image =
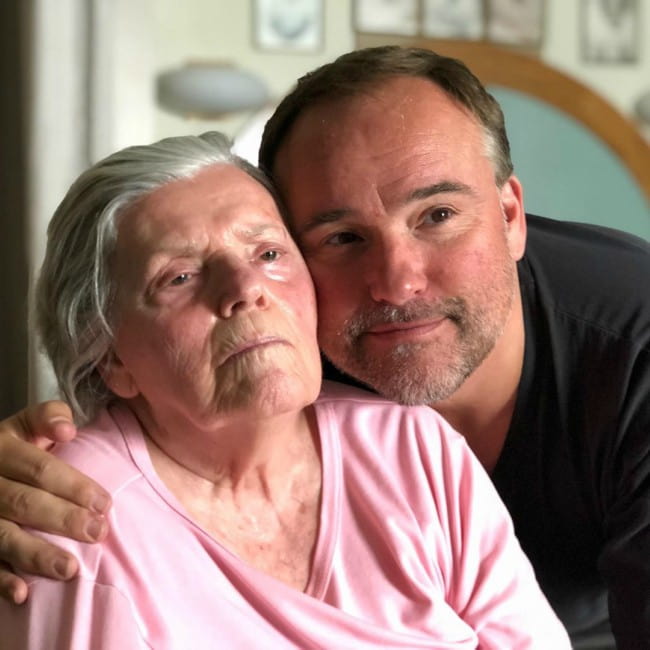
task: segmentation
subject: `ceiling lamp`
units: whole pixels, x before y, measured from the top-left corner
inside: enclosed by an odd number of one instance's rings
[[[157,99],[160,106],[167,111],[187,117],[193,117],[203,119],[216,119],[232,113],[260,108],[269,102],[269,94],[265,83],[256,75],[239,69],[230,63],[220,62],[190,62],[180,68],[160,73],[157,78]]]

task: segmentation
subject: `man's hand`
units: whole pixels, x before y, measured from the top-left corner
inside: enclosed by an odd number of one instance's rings
[[[26,599],[28,591],[25,581],[14,574],[11,568],[57,579],[68,579],[74,576],[79,568],[73,556],[22,530],[18,524],[87,542],[101,541],[106,535],[108,527],[105,515],[111,504],[110,496],[98,484],[50,454],[46,450],[55,442],[66,442],[77,434],[68,405],[61,402],[48,402],[24,410],[0,423],[0,596],[20,604]]]

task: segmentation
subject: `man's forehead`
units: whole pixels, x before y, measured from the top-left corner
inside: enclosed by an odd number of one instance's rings
[[[280,163],[284,153],[296,145],[309,143],[315,147],[317,143],[335,146],[348,146],[360,139],[385,139],[392,135],[396,138],[444,128],[450,121],[477,124],[476,118],[466,108],[430,80],[418,77],[394,77],[354,95],[322,101],[302,111],[287,133],[278,150],[276,165]],[[310,151],[312,156],[318,156],[319,149],[315,148]],[[377,124],[384,125],[378,130]]]

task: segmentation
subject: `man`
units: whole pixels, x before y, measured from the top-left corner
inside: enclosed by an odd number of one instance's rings
[[[513,174],[502,114],[497,104],[462,64],[427,51],[378,48],[349,54],[303,78],[268,122],[259,159],[274,179],[287,206],[290,223],[315,280],[319,304],[319,340],[324,353],[341,370],[388,397],[406,403],[426,403],[439,410],[465,437],[489,473],[512,515],[524,550],[529,554],[541,584],[580,647],[613,647],[608,616],[619,648],[650,648],[650,299],[646,287],[650,272],[648,243],[605,229],[525,216],[521,184]],[[91,496],[103,493],[9,435],[0,436],[0,473],[14,481],[4,483],[0,507],[8,518],[89,539],[103,535],[107,502],[98,501],[92,515]],[[51,573],[55,556],[50,548],[42,552],[7,522],[0,528],[5,560],[30,570],[46,562]],[[20,429],[47,432],[47,414],[23,413],[3,426],[11,434]],[[17,483],[22,481],[50,490],[87,508],[75,510]],[[0,578],[22,598],[26,588],[4,572]],[[65,576],[75,570],[72,560],[63,555]],[[95,523],[98,535],[85,535],[80,527]],[[60,404],[47,412],[62,413]]]

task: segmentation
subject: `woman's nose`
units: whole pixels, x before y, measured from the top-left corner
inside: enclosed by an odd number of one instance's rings
[[[210,289],[213,293],[217,315],[225,319],[233,317],[237,313],[249,311],[253,309],[262,309],[267,306],[268,302],[263,273],[245,261],[222,262],[214,272],[214,278]]]
[[[376,302],[381,302],[393,305],[401,305],[410,301],[426,289],[428,281],[427,272],[426,252],[422,249],[423,243],[409,241],[402,238],[388,239],[375,246],[368,252],[367,269],[368,286],[372,299]]]

